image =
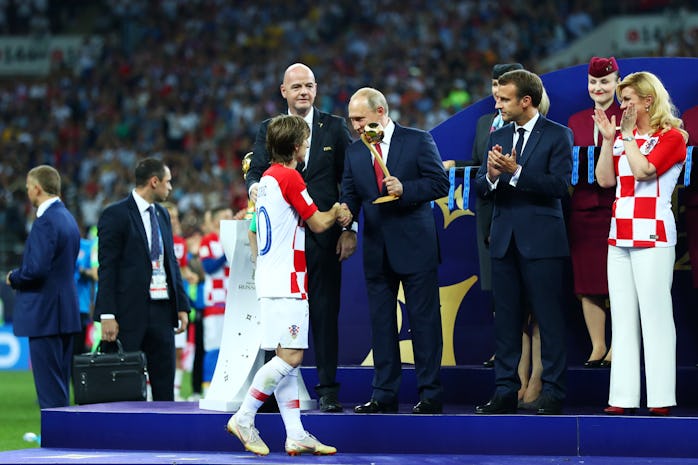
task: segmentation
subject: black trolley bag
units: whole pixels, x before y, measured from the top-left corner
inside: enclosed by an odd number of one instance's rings
[[[117,352],[102,353],[102,347],[106,342],[101,341],[95,352],[77,355],[73,356],[73,383],[75,404],[87,404],[124,401],[146,401],[146,356],[142,351],[124,352],[121,342],[116,340]]]

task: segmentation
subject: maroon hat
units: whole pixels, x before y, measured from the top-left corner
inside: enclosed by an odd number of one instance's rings
[[[619,70],[619,68],[615,58],[614,57],[606,58],[593,56],[590,61],[588,68],[588,74],[594,77],[600,78],[604,76],[608,75]]]

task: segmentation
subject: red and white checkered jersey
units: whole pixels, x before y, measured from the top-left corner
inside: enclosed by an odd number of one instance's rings
[[[307,279],[305,249],[305,234],[304,221],[314,214],[318,209],[309,195],[301,175],[294,169],[287,168],[275,162],[264,174],[260,180],[256,205],[257,219],[257,239],[259,252],[256,271],[256,289],[258,297],[286,297],[307,299]]]
[[[686,144],[682,134],[676,128],[663,133],[659,131],[651,135],[643,135],[635,134],[637,144],[641,152],[656,169],[656,178],[640,182],[634,178],[620,136],[615,140],[613,148],[613,158],[615,171],[617,178],[616,193],[608,243],[620,247],[667,247],[676,245],[677,236],[675,220],[671,205],[671,198],[686,156]]]
[[[174,234],[173,233],[174,252],[180,268],[187,266],[187,250],[186,243],[185,239],[181,236]]]
[[[228,262],[212,274],[205,272],[204,287],[204,305],[207,307],[216,307],[224,309],[226,302],[228,279],[230,268]],[[199,253],[200,260],[209,259],[217,259],[224,256],[223,246],[219,241],[218,233],[212,232],[203,237],[200,244]]]

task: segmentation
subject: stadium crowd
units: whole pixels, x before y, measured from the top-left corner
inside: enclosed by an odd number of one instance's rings
[[[30,167],[44,163],[54,165],[64,176],[63,200],[83,226],[95,225],[103,207],[128,193],[133,185],[132,169],[136,159],[147,155],[164,156],[172,170],[174,189],[172,197],[180,209],[185,235],[198,225],[206,208],[228,203],[235,211],[246,207],[247,195],[240,168],[243,156],[251,147],[259,122],[285,109],[277,89],[284,69],[297,60],[313,67],[320,89],[317,104],[322,110],[344,115],[350,93],[367,84],[385,90],[394,118],[403,124],[429,130],[459,110],[489,94],[486,78],[495,62],[519,62],[534,71],[540,59],[559,50],[612,15],[662,11],[675,12],[695,8],[690,1],[662,0],[577,1],[550,0],[507,3],[484,0],[459,2],[436,0],[337,1],[328,3],[263,0],[103,0],[82,8],[77,1],[0,0],[0,34],[84,33],[85,39],[74,64],[55,59],[50,75],[40,78],[13,78],[0,81],[0,237],[0,269],[17,263],[33,212],[24,195],[24,175]],[[696,34],[675,37],[656,54],[698,56]]]

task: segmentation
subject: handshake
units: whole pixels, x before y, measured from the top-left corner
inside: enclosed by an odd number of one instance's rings
[[[334,213],[337,222],[340,226],[345,227],[349,226],[352,222],[353,216],[348,207],[345,203],[339,204],[340,203],[335,203],[332,208],[332,212]]]

